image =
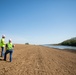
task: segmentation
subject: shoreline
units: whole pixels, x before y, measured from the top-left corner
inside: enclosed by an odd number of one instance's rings
[[[76,53],[76,50],[70,49],[63,49],[63,51],[68,51],[69,52]]]
[[[63,49],[55,48],[47,46],[43,46],[43,47],[47,47],[53,49],[64,51],[71,52],[72,53],[76,53],[76,50],[72,49]]]

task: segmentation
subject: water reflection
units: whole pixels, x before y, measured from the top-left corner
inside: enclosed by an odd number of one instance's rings
[[[53,48],[64,49],[71,49],[76,50],[76,47],[71,46],[67,46],[59,45],[43,45],[45,46]]]

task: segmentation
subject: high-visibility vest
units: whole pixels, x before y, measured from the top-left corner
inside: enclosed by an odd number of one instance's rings
[[[0,41],[0,47],[5,47],[5,39],[3,37]]]
[[[13,43],[8,43],[7,46],[7,50],[9,50],[13,49],[12,44]]]
[[[1,46],[1,39],[0,41],[0,48]]]

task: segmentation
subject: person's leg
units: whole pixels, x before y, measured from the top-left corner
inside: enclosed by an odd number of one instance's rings
[[[9,52],[7,49],[6,51],[4,57],[5,62],[6,60],[7,55]]]
[[[2,51],[1,52],[1,57],[5,56],[4,55],[4,47],[1,47]]]
[[[12,56],[13,50],[10,50],[10,63],[12,60]]]

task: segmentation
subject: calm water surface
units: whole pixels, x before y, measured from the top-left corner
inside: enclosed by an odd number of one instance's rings
[[[45,46],[53,48],[62,49],[71,49],[76,50],[76,47],[72,46],[68,46],[58,45],[43,45]]]

